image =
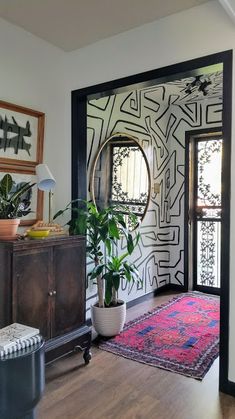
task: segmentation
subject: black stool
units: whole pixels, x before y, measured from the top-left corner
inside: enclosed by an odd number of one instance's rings
[[[45,386],[45,371],[44,348],[44,342],[40,343],[19,351],[0,359],[0,419],[35,419],[36,417],[35,408],[41,397]]]

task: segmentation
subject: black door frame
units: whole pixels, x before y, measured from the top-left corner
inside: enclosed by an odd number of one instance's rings
[[[120,93],[124,91],[142,88],[156,81],[155,85],[165,79],[172,79],[179,74],[186,74],[199,68],[221,63],[223,64],[223,136],[224,140],[223,161],[224,172],[222,182],[222,188],[225,184],[227,192],[223,203],[224,213],[222,214],[224,227],[221,236],[222,247],[221,264],[221,307],[220,348],[220,358],[219,387],[221,391],[235,395],[235,383],[228,381],[228,362],[229,340],[229,266],[230,206],[231,136],[232,83],[232,49],[214,54],[153,70],[100,84],[72,91],[72,199],[80,198],[86,200],[87,192],[87,183],[86,179],[87,175],[86,155],[87,127],[87,102],[88,98]]]
[[[192,277],[193,283],[193,290],[199,291],[210,294],[220,295],[220,288],[214,288],[207,286],[203,286],[197,285],[197,260],[196,256],[197,238],[197,233],[196,235],[197,228],[195,225],[191,225],[193,239],[191,245],[192,255],[189,251],[189,234],[189,218],[195,218],[195,214],[188,214],[193,210],[190,207],[190,190],[192,185],[193,187],[193,196],[196,197],[197,191],[197,180],[193,178],[193,185],[189,178],[189,173],[190,169],[189,166],[190,146],[194,148],[193,153],[194,155],[192,164],[194,173],[195,175],[195,168],[197,164],[195,152],[195,141],[201,141],[213,139],[217,137],[222,138],[222,126],[201,129],[197,130],[187,131],[185,134],[185,207],[185,214],[184,237],[185,254],[184,265],[186,291],[189,289],[189,270],[188,268],[191,262],[193,269]],[[227,185],[226,185],[222,192],[226,194],[227,192]],[[221,219],[221,232],[223,227]],[[196,204],[193,201],[193,206]],[[224,170],[223,166],[221,170]]]

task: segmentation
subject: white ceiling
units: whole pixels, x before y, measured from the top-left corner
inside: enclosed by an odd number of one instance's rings
[[[0,0],[0,17],[23,28],[27,31],[32,33],[65,51],[71,51],[80,48],[97,41],[172,14],[207,2],[209,0]]]

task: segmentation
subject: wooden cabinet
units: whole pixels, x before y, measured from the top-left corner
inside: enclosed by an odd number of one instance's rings
[[[62,238],[39,240],[30,240],[6,242],[0,242],[0,328],[13,322],[17,322],[39,328],[46,341],[46,358],[48,362],[78,347],[84,350],[84,358],[87,363],[90,358],[91,331],[85,324],[85,265],[86,261],[85,244],[85,237],[72,236]]]

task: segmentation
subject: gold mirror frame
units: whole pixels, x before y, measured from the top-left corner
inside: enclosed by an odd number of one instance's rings
[[[138,146],[141,151],[144,158],[147,170],[148,176],[148,183],[147,200],[146,204],[145,209],[142,216],[141,221],[142,222],[147,212],[151,196],[150,197],[151,191],[151,177],[150,168],[145,152],[143,148],[139,143],[139,139],[131,135],[123,133],[115,133],[105,140],[102,144],[98,149],[92,164],[90,175],[90,190],[91,198],[94,204],[96,205],[95,193],[94,183],[96,166],[102,152],[106,146],[109,142],[115,139],[124,139],[132,141]],[[138,224],[137,224],[135,228],[136,228],[140,225]]]

